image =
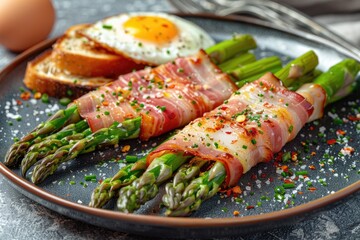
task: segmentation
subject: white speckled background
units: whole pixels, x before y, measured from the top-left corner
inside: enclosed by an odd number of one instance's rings
[[[16,191],[5,181],[4,177],[0,176],[0,240],[21,239],[64,239],[68,240],[93,239],[109,239],[138,240],[144,238],[123,233],[115,232],[97,227],[67,218],[49,210],[30,200]],[[338,206],[319,215],[301,222],[295,225],[276,229],[271,231],[236,237],[225,239],[360,239],[360,195],[359,193],[354,197],[347,200]],[[57,36],[70,26],[77,23],[92,22],[103,17],[127,11],[175,11],[165,0],[107,0],[97,1],[75,0],[71,1],[67,0],[55,0],[53,1],[57,14],[57,19],[56,24],[50,37]],[[0,47],[0,70],[17,55]],[[326,16],[321,18],[326,20]]]

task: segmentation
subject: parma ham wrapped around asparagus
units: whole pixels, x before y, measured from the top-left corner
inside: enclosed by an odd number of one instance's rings
[[[197,55],[185,58],[179,58],[174,61],[152,69],[147,69],[120,76],[119,80],[104,86],[81,97],[75,101],[81,116],[86,119],[93,132],[110,126],[115,122],[122,122],[127,119],[132,119],[138,117],[142,119],[139,139],[146,140],[152,137],[160,135],[171,130],[185,125],[195,118],[200,116],[218,106],[236,90],[236,86],[230,79],[228,75],[224,73],[215,65],[210,60],[207,54],[203,51],[199,51]]]
[[[319,92],[315,91],[306,91],[314,102],[310,104],[301,94],[287,90],[273,74],[268,73],[258,80],[246,85],[236,92],[223,104],[187,125],[183,130],[161,145],[147,157],[148,164],[158,156],[170,152],[183,152],[200,158],[204,160],[214,160],[222,162],[227,170],[226,186],[232,186],[237,184],[242,175],[260,162],[268,162],[273,158],[273,154],[281,150],[284,145],[293,139],[313,114],[319,111],[314,106],[322,110],[325,104],[326,96],[325,92],[321,87]]]

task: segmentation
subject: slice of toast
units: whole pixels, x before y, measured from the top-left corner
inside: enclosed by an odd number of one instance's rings
[[[87,38],[80,35],[78,31],[90,26],[87,24],[80,24],[69,28],[61,38],[54,44],[52,57],[54,62],[59,69],[63,69],[75,75],[80,75],[86,77],[100,77],[115,78],[122,74],[128,73],[134,70],[138,70],[144,68],[144,65],[135,62],[121,55],[112,53],[103,48],[98,46],[92,41]]]
[[[64,97],[68,97],[72,99],[77,98],[90,91],[100,86],[113,81],[113,79],[101,77],[93,77],[93,78],[76,75],[71,74],[65,70],[59,69],[53,60],[52,55],[52,50],[44,52],[44,53],[28,63],[24,79],[24,82],[27,87],[37,92],[46,93],[50,96],[59,98]]]

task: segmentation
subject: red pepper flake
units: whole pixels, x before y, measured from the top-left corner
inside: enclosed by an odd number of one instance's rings
[[[236,186],[232,188],[232,192],[234,197],[238,197],[241,193],[242,195],[242,191],[240,187],[240,186]]]
[[[268,180],[271,182],[275,181],[274,180],[271,176]]]
[[[315,129],[314,126],[310,126],[309,129],[309,130],[313,131]]]
[[[315,165],[311,165],[310,164],[309,169],[313,170],[317,170],[316,169]]]
[[[281,165],[281,169],[285,172],[288,172],[289,171],[289,167],[287,165],[283,165],[282,167]]]
[[[312,153],[309,155],[314,156],[316,155],[316,152],[312,151],[314,152],[310,152]]]
[[[239,216],[240,212],[235,210],[233,213],[234,216]]]
[[[122,152],[128,152],[130,149],[131,148],[130,145],[126,145],[122,148]]]
[[[253,173],[250,178],[253,180],[257,180],[257,178],[256,174]]]
[[[340,129],[336,131],[337,136],[338,135],[342,135],[343,137],[346,133],[346,132]]]
[[[260,177],[262,178],[266,178],[267,177],[266,173],[261,173]]]
[[[103,179],[100,179],[98,182],[100,185],[103,181]]]
[[[283,153],[281,151],[280,153],[276,155],[275,160],[275,161],[279,162],[282,161],[282,157]]]
[[[301,195],[304,193],[302,191],[298,191],[298,194]]]
[[[285,184],[290,183],[295,183],[290,179],[284,179],[284,182]]]
[[[360,117],[354,116],[350,116],[347,118],[351,121],[360,121]]]
[[[228,131],[224,133],[228,134],[231,134],[233,132]]]
[[[125,119],[130,119],[134,118],[133,114],[130,113],[125,115]]]
[[[328,141],[327,139],[327,144],[330,145],[332,145],[336,143],[336,139],[329,139]]]
[[[22,101],[18,100],[16,100],[16,104],[18,105],[22,105]]]
[[[317,188],[313,187],[308,187],[308,190],[311,192],[313,192],[317,190]]]
[[[25,101],[29,100],[31,96],[31,93],[27,91],[24,92],[20,94],[20,98]]]
[[[248,210],[256,208],[252,205],[248,205],[250,206],[246,206],[247,211]]]

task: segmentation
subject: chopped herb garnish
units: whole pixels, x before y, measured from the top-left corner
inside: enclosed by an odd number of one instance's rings
[[[95,176],[97,175],[85,175],[84,180],[87,181],[93,181],[95,178],[95,181],[97,177]]]
[[[137,161],[138,159],[138,157],[134,155],[127,155],[125,158],[126,162],[131,163],[133,163]]]
[[[293,125],[290,125],[288,129],[288,131],[290,134],[293,130]]]
[[[44,104],[45,103],[49,103],[50,102],[48,94],[44,93],[43,95],[42,93],[41,100]]]
[[[113,29],[112,28],[112,26],[111,25],[107,25],[105,24],[101,26],[104,27],[102,28],[109,30]]]
[[[59,100],[60,105],[65,106],[67,106],[71,101],[72,100],[66,97],[62,98]]]

